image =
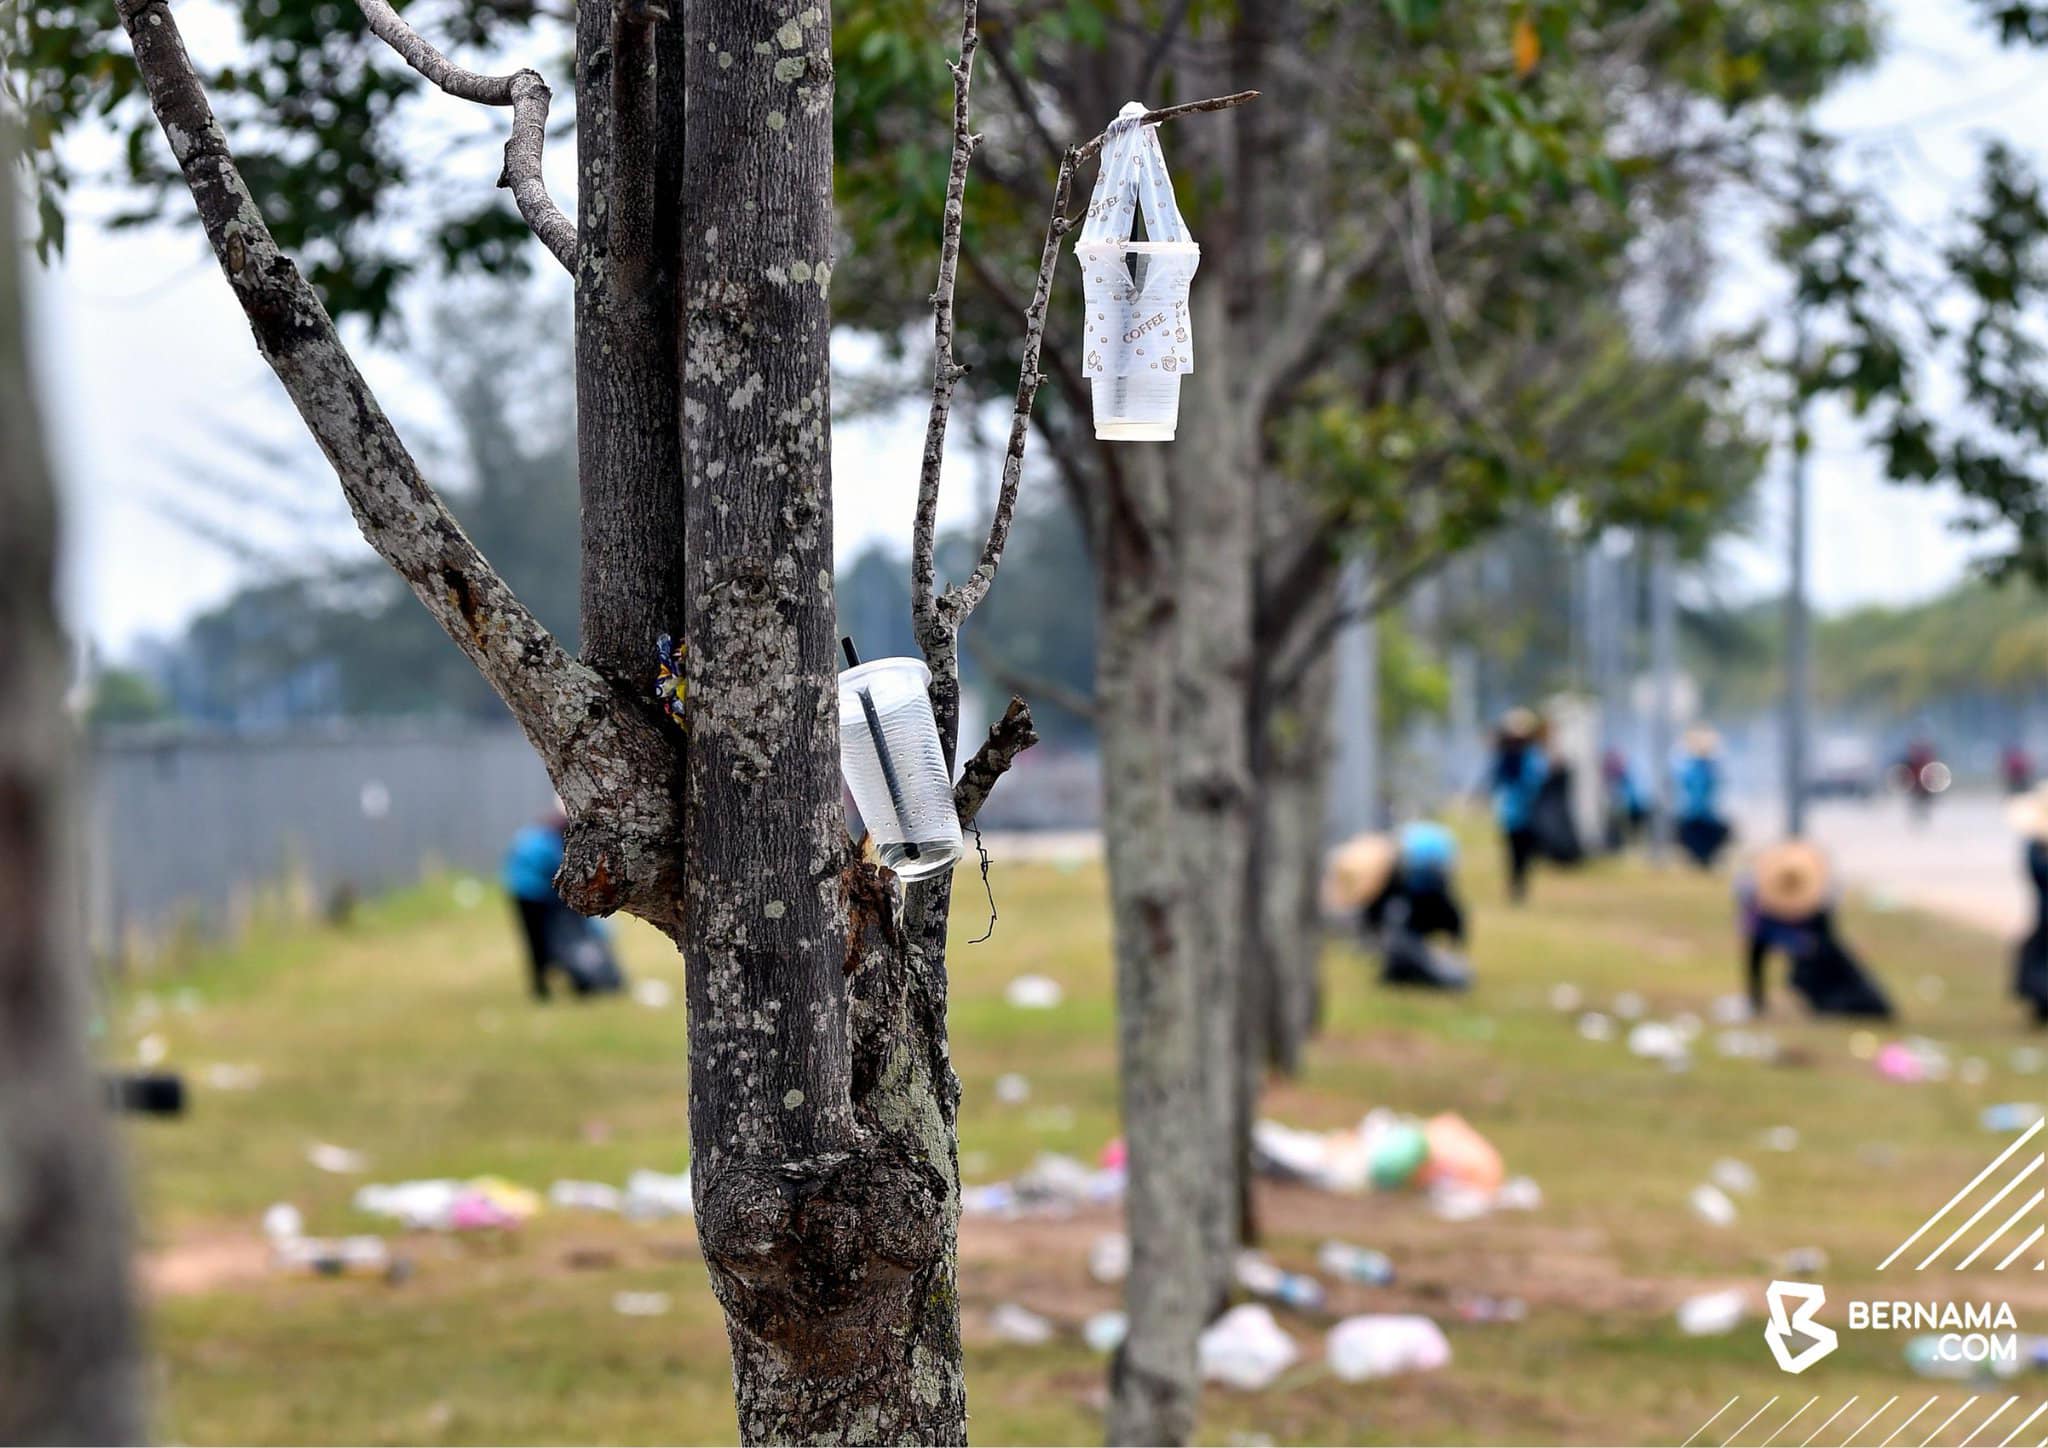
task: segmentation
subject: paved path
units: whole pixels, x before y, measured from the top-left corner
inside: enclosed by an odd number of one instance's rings
[[[1812,806],[1809,831],[1830,853],[1848,883],[1867,892],[1888,897],[2015,938],[2030,925],[2030,894],[2024,878],[2020,844],[2004,819],[2004,799],[1982,794],[1940,797],[1923,825],[1910,820],[1905,802],[1889,797],[1866,803],[1833,800]],[[1744,844],[1751,847],[1778,837],[1783,807],[1760,800],[1739,802],[1736,813]]]

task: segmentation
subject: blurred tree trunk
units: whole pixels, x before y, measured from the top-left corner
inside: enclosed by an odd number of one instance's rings
[[[65,651],[55,612],[56,501],[44,463],[28,368],[12,193],[0,207],[0,1443],[128,1443],[144,1433],[138,1343],[131,1301],[128,1216],[104,1101],[85,1052],[86,988],[73,887],[72,732],[64,715]],[[14,176],[12,136],[0,128],[0,175]]]

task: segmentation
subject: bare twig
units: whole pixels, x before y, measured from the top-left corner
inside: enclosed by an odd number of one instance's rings
[[[672,922],[681,892],[671,877],[680,824],[670,792],[647,784],[673,778],[680,752],[672,736],[613,694],[595,672],[572,658],[520,602],[470,540],[423,476],[348,353],[316,293],[278,246],[238,168],[183,43],[167,0],[119,0],[119,10],[153,109],[172,148],[223,273],[250,322],[258,346],[334,470],[365,540],[391,565],[503,700],[540,754],[575,821],[558,889],[586,914],[628,909],[658,923]]]
[[[1075,176],[1081,166],[1098,156],[1114,127],[1067,151],[1062,159],[1041,254],[1040,266],[1031,302],[1025,311],[1026,331],[1011,427],[997,498],[978,566],[969,577],[953,587],[939,601],[940,615],[956,629],[986,597],[1000,564],[1015,511],[1035,396],[1044,376],[1038,370],[1051,291],[1064,238],[1077,219],[1067,214]],[[1154,125],[1183,116],[1232,108],[1257,98],[1258,91],[1247,91],[1145,112],[1127,125]]]
[[[977,22],[978,0],[964,0],[960,57],[950,65],[954,82],[953,146],[944,207],[938,277],[931,299],[934,312],[934,353],[932,397],[923,452],[912,542],[912,618],[922,642],[944,628],[935,592],[936,523],[947,429],[956,385],[966,369],[955,362],[953,351],[955,293],[960,254],[967,172],[979,138],[970,128],[970,97],[973,63],[978,43]]]
[[[525,68],[504,76],[483,75],[456,65],[413,29],[385,0],[356,0],[371,30],[417,72],[452,97],[485,105],[511,107],[513,114],[512,130],[505,147],[503,168],[497,185],[510,190],[523,220],[560,263],[573,274],[575,267],[575,226],[548,195],[542,174],[542,161],[552,91],[538,72]]]
[[[1038,740],[1029,706],[1023,699],[1013,697],[1004,714],[991,727],[988,737],[963,770],[955,792],[956,811],[963,826],[972,823],[993,787],[1020,753],[1036,744]]]

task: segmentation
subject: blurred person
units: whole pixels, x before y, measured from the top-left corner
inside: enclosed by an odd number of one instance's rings
[[[1495,815],[1507,854],[1509,899],[1518,904],[1526,898],[1528,869],[1539,851],[1536,827],[1537,803],[1552,770],[1542,742],[1542,721],[1532,710],[1518,706],[1505,712],[1496,730],[1493,758],[1489,772],[1489,788]]]
[[[1683,755],[1675,770],[1676,797],[1674,809],[1674,834],[1679,845],[1700,869],[1711,870],[1733,832],[1719,809],[1722,777],[1719,759],[1720,745],[1719,735],[1706,725],[1687,729],[1682,746]]]
[[[1823,852],[1806,840],[1783,841],[1760,852],[1736,885],[1747,952],[1747,988],[1752,1013],[1760,1017],[1766,1010],[1766,965],[1770,951],[1782,951],[1791,963],[1790,983],[1816,1014],[1889,1019],[1893,1014],[1887,998],[1858,961],[1841,943],[1834,932],[1831,872]]]
[[[1932,741],[1924,737],[1916,737],[1907,747],[1899,767],[1900,783],[1906,795],[1911,818],[1917,823],[1925,822],[1930,812],[1933,798],[1938,791],[1936,771],[1943,769]]]
[[[2035,918],[2033,928],[2018,947],[2015,960],[2014,994],[2030,1004],[2036,1027],[2048,1025],[2048,786],[2031,790],[2015,799],[2009,808],[2009,819],[2024,842],[2023,863],[2034,894]]]
[[[507,851],[502,869],[502,881],[514,905],[528,951],[531,993],[537,1002],[551,999],[550,972],[559,971],[578,997],[623,989],[623,977],[598,922],[578,914],[559,898],[552,882],[563,861],[566,815],[558,799],[539,819],[516,832]]]
[[[2001,773],[2006,793],[2015,796],[2023,794],[2030,790],[2034,783],[2034,766],[2028,751],[2018,741],[2007,745],[2001,754]]]
[[[1621,750],[1610,748],[1603,753],[1602,769],[1609,849],[1617,852],[1631,844],[1639,834],[1648,814],[1647,803]]]
[[[1396,841],[1393,867],[1381,892],[1364,907],[1363,922],[1369,935],[1377,938],[1382,954],[1382,984],[1461,990],[1470,985],[1470,969],[1460,952],[1466,939],[1463,911],[1455,894],[1454,878],[1457,850],[1455,838],[1447,827],[1432,821],[1416,821],[1403,826]],[[1458,950],[1434,943],[1445,936]]]

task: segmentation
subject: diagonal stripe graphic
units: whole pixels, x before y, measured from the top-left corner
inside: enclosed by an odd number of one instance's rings
[[[1935,1437],[1945,1430],[1945,1428],[1980,1398],[1976,1395],[1972,1395],[1923,1441],[1919,1448],[1928,1448]]]
[[[2003,1270],[2016,1258],[2041,1239],[2048,1230],[2048,1226],[2036,1225],[2032,1233],[1999,1262],[1994,1270]]]
[[[1959,1448],[1967,1448],[1970,1443],[2018,1400],[2017,1395],[2010,1397],[1977,1428],[1960,1440]]]
[[[2029,1213],[2041,1205],[2046,1194],[2042,1189],[2037,1189],[2029,1200],[2019,1208],[1993,1233],[1956,1265],[1958,1271],[1966,1269],[1984,1252],[2015,1226]]]
[[[1756,1418],[1778,1401],[1778,1396],[1774,1395],[1767,1402],[1739,1426],[1722,1442],[1722,1448],[1728,1448],[1732,1441],[1737,1437],[1754,1422]]]
[[[2039,1134],[2048,1118],[2038,1120],[2016,1139],[1946,1204],[1925,1222],[1879,1265],[1879,1270],[1884,1270],[1960,1202],[1992,1175],[2026,1144]]]
[[[1932,1397],[1911,1415],[1898,1425],[1888,1437],[1879,1444],[1877,1448],[1885,1448],[1929,1407],[1938,1401],[1938,1396]]]
[[[1799,1448],[1805,1448],[1810,1443],[1845,1411],[1860,1399],[1860,1394],[1851,1397],[1847,1402],[1819,1426],[1807,1439],[1803,1440]]]
[[[1731,1407],[1739,1401],[1739,1395],[1730,1399],[1696,1430],[1692,1435],[1681,1444],[1679,1448],[1687,1448]]]
[[[2018,1174],[1974,1212],[1931,1253],[1916,1266],[1915,1270],[1924,1270],[1964,1233],[1970,1230],[1997,1204],[2042,1166],[2043,1157],[2037,1154]]]
[[[2044,1411],[2048,1411],[2048,1401],[2045,1401],[2030,1414],[2000,1443],[1999,1448],[2007,1448],[2019,1434],[2035,1421]]]
[[[1791,1427],[1818,1399],[1817,1395],[1810,1399],[1799,1409],[1778,1429],[1760,1443],[1759,1448],[1767,1448],[1781,1434]]]
[[[1898,1401],[1898,1395],[1894,1395],[1874,1413],[1859,1427],[1846,1435],[1843,1441],[1845,1445],[1851,1443],[1865,1432],[1894,1404]]]

